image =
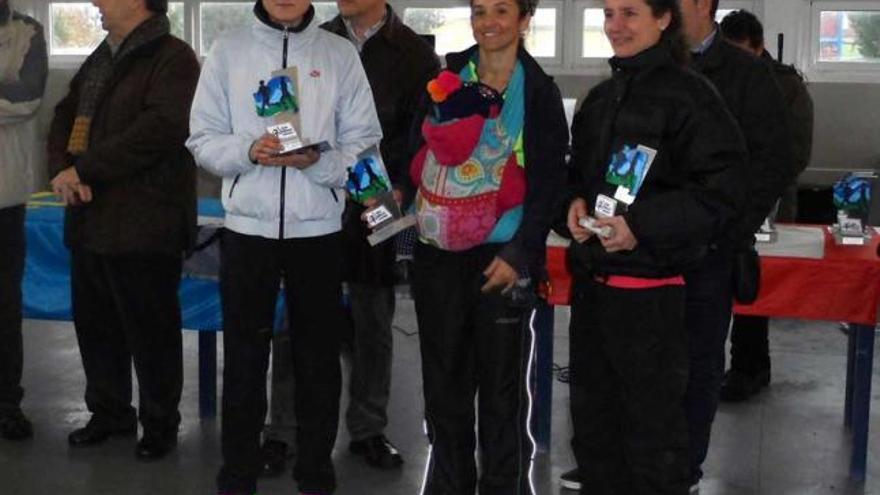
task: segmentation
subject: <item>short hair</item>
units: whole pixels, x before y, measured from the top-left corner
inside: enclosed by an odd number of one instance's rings
[[[755,48],[764,46],[764,32],[762,24],[754,14],[745,10],[738,10],[732,12],[725,16],[720,25],[721,32],[727,38],[733,41],[739,42],[746,41],[751,47]]]
[[[168,11],[168,0],[146,0],[146,7],[149,11],[160,14],[166,14]]]
[[[660,41],[667,44],[672,54],[674,60],[681,65],[687,64],[689,57],[688,50],[683,31],[683,23],[679,0],[645,0],[645,3],[650,7],[652,14],[655,18],[659,18],[668,13],[670,14],[670,24],[663,30]]]

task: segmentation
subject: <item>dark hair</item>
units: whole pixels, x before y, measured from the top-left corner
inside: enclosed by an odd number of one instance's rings
[[[539,0],[514,0],[519,10],[520,14],[520,19],[528,15],[534,15],[536,11]],[[469,4],[472,9],[474,0],[470,0]]]
[[[149,11],[160,14],[166,14],[168,11],[168,0],[146,0],[146,7]]]
[[[747,41],[752,48],[764,47],[764,32],[762,24],[754,14],[745,10],[737,10],[725,16],[720,25],[721,31],[725,38],[738,42]]]
[[[662,33],[660,42],[667,44],[672,54],[674,60],[681,65],[687,64],[689,60],[688,49],[683,30],[683,25],[682,16],[678,0],[644,0],[646,4],[650,7],[654,17],[658,18],[668,13],[670,14],[670,23]]]

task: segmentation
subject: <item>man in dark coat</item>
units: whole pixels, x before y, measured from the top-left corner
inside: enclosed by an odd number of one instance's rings
[[[687,285],[686,322],[688,329],[690,363],[688,387],[684,403],[689,426],[692,478],[692,489],[698,490],[702,463],[706,457],[724,369],[724,348],[732,311],[734,269],[753,247],[754,235],[786,187],[796,175],[790,144],[791,137],[783,96],[768,64],[746,53],[725,40],[714,20],[719,0],[681,0],[685,34],[692,53],[692,67],[710,80],[719,92],[736,120],[745,137],[749,157],[748,168],[747,201],[737,220],[721,229],[714,245],[700,267],[685,275]]]
[[[65,241],[72,254],[71,277],[74,321],[86,378],[85,402],[92,415],[87,425],[72,432],[67,439],[72,447],[96,444],[116,435],[135,435],[139,418],[145,432],[135,451],[141,461],[162,457],[176,445],[182,382],[181,313],[177,294],[183,255],[191,243],[195,227],[195,165],[184,144],[187,137],[189,112],[199,73],[198,61],[190,46],[169,34],[168,0],[96,0],[108,36],[87,59],[71,82],[69,94],[57,105],[49,136],[48,148],[53,190],[66,202]],[[139,411],[132,409],[131,363],[133,359],[139,385]]]
[[[364,206],[348,199],[343,217],[344,275],[347,284],[351,314],[351,328],[344,354],[350,363],[349,402],[346,420],[351,439],[349,450],[365,459],[368,465],[385,469],[397,467],[402,463],[402,456],[384,434],[390,390],[393,341],[391,328],[395,305],[394,281],[395,243],[391,240],[371,247],[366,239],[370,232],[361,218]],[[402,182],[408,181],[408,169],[412,153],[408,146],[409,133],[428,80],[439,70],[439,62],[431,47],[402,22],[385,0],[338,0],[340,14],[321,27],[351,41],[358,50],[371,88],[383,134],[380,151],[391,180],[395,198],[401,199]],[[282,473],[285,454],[290,456],[290,424],[292,414],[279,409],[290,408],[292,402],[286,395],[290,387],[284,388],[276,382],[286,378],[273,374],[271,422],[264,436],[264,473],[273,475]],[[273,372],[283,371],[289,358],[283,346],[273,348]]]
[[[729,41],[747,52],[769,63],[783,93],[792,134],[792,154],[796,173],[800,174],[809,164],[812,146],[813,122],[813,103],[802,76],[794,67],[773,59],[764,47],[764,37],[763,26],[754,14],[743,9],[728,14],[720,25],[722,33]],[[731,329],[731,367],[725,375],[720,394],[721,401],[745,401],[770,382],[770,364],[767,317],[735,315]],[[792,181],[786,188],[779,205],[777,220],[791,222],[795,220],[797,201],[796,181]]]

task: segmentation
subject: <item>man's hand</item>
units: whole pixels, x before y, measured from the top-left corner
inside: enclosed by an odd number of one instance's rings
[[[518,275],[517,271],[501,258],[495,257],[488,267],[484,270],[483,275],[487,278],[487,282],[481,287],[481,292],[488,293],[499,288],[504,292],[512,288],[518,279]]]
[[[580,226],[578,222],[582,218],[588,216],[586,201],[581,198],[577,198],[571,202],[568,212],[567,219],[567,226],[574,240],[579,243],[582,243],[588,240],[595,233],[585,228]]]
[[[91,188],[87,185],[82,183],[75,168],[71,166],[61,171],[52,179],[51,184],[53,192],[62,199],[65,205],[75,206],[92,201],[93,197]]]
[[[637,246],[638,242],[625,220],[621,215],[608,218],[598,218],[595,223],[598,228],[606,226],[612,227],[612,235],[607,238],[600,237],[600,241],[607,252],[612,253],[620,251],[631,251]]]
[[[248,155],[250,160],[264,166],[288,166],[303,170],[309,167],[315,163],[320,159],[320,152],[311,147],[307,147],[302,150],[282,155],[279,154],[283,148],[279,139],[273,134],[267,133],[252,143]]]

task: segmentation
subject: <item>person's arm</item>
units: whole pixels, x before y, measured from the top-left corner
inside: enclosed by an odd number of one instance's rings
[[[62,100],[56,105],[47,140],[47,150],[49,177],[54,178],[58,173],[72,165],[67,149],[79,102],[79,91],[82,69],[74,76],[69,84],[68,92]]]
[[[332,149],[322,153],[318,161],[312,165],[301,170],[311,182],[325,187],[334,188],[343,187],[347,179],[348,167],[352,166],[360,153],[381,141],[382,133],[369,83],[361,63],[353,46],[349,45],[350,53],[339,53],[338,56],[346,56],[348,62],[341,72],[341,79],[335,82],[338,86],[338,97],[333,111],[336,128],[336,146]]]
[[[791,126],[793,145],[795,172],[797,176],[808,166],[811,158],[813,140],[814,114],[813,101],[806,86],[799,76],[792,76],[797,78],[796,85],[797,90],[790,105]]]
[[[218,177],[230,177],[247,172],[254,166],[249,157],[250,148],[259,135],[252,136],[233,133],[232,120],[228,90],[228,68],[224,58],[223,39],[217,41],[205,60],[196,90],[190,115],[190,136],[186,143],[198,166]]]
[[[125,130],[116,134],[101,142],[92,143],[75,165],[78,175],[83,182],[90,185],[116,182],[140,173],[163,162],[157,158],[182,144],[188,136],[188,123],[190,106],[198,79],[199,65],[194,53],[188,48],[181,48],[162,61],[161,65],[154,72],[147,91],[143,98],[143,109]]]
[[[44,93],[48,71],[46,46],[41,25],[34,23],[28,23],[34,31],[30,39],[28,51],[25,55],[17,78],[10,80],[0,80],[0,125],[8,125],[24,121],[34,116],[40,105]]]
[[[746,153],[743,138],[733,117],[727,110],[720,98],[706,83],[702,91],[691,91],[695,98],[691,110],[683,115],[682,122],[673,123],[671,129],[678,129],[671,142],[671,149],[660,150],[661,153],[669,153],[684,173],[684,183],[674,189],[636,200],[623,217],[640,245],[650,249],[675,249],[683,244],[708,243],[719,236],[741,209],[744,195]]]
[[[502,248],[498,256],[519,271],[529,266],[540,257],[546,248],[546,239],[560,206],[560,192],[564,190],[566,169],[565,156],[569,135],[560,93],[556,84],[551,82],[547,84],[541,94],[535,96],[536,104],[526,110],[536,112],[535,125],[528,130],[534,134],[525,138],[534,141],[535,153],[525,165],[526,177],[526,194],[524,200],[522,221],[513,239]]]

